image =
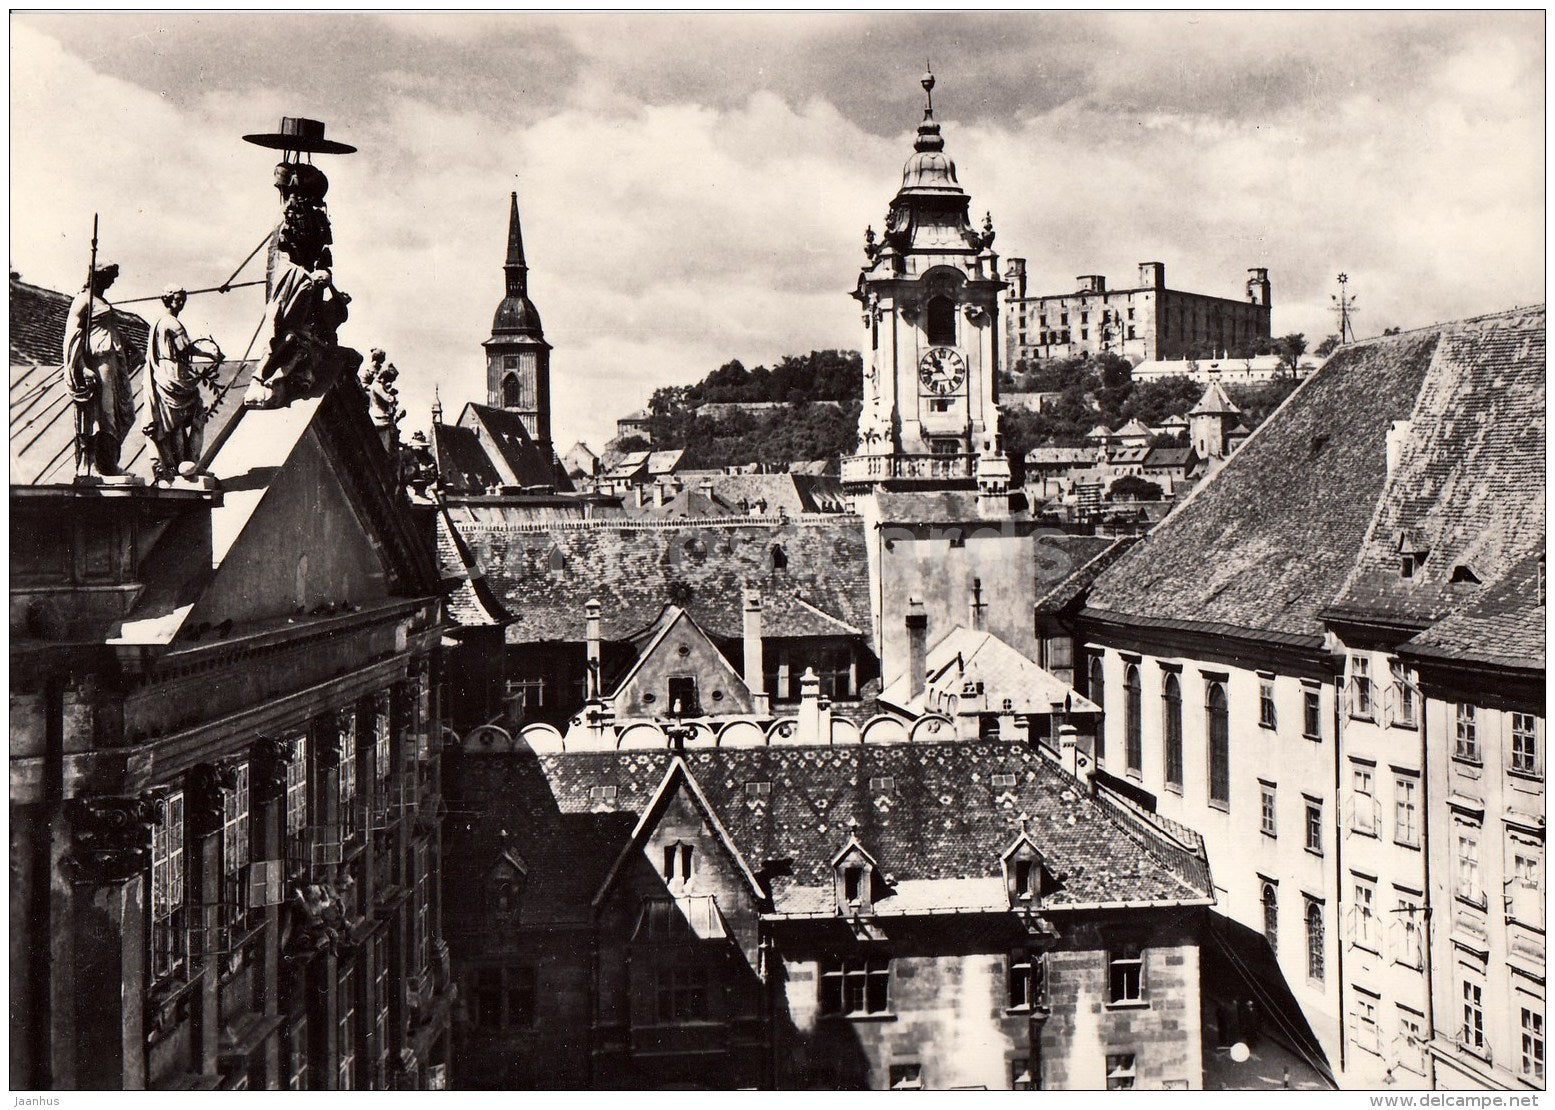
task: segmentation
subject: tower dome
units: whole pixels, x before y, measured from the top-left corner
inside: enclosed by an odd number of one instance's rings
[[[913,153],[904,165],[902,189],[948,189],[960,191],[954,163],[944,152],[945,143],[938,122],[933,118],[932,91],[936,83],[932,72],[926,72],[920,82],[926,93],[926,104],[923,122],[919,125]]]

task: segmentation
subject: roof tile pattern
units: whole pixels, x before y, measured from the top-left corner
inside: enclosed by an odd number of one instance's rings
[[[742,633],[743,589],[746,584],[760,588],[764,598],[764,634],[769,637],[860,635],[872,625],[864,531],[859,518],[840,514],[833,520],[701,522],[681,524],[629,524],[610,520],[546,528],[491,525],[489,512],[476,522],[462,505],[450,507],[451,516],[506,609],[517,616],[508,633],[510,642],[568,642],[582,640],[584,602],[596,596],[602,604],[602,634],[607,640],[624,640],[656,620],[666,603],[679,604],[714,638],[738,638]],[[461,622],[466,617],[456,597],[452,615]]]
[[[1345,346],[1299,387],[1230,461],[1138,544],[1095,580],[1085,614],[1134,622],[1218,627],[1318,646],[1325,630],[1320,614],[1340,590],[1365,539],[1386,479],[1386,439],[1391,422],[1409,417],[1441,336],[1439,328]]]
[[[1045,903],[1057,907],[1104,903],[1162,903],[1205,900],[1212,897],[1200,844],[1175,844],[1122,808],[1099,803],[1039,752],[1025,744],[979,741],[941,744],[698,750],[680,756],[749,868],[767,878],[777,912],[825,912],[834,857],[852,835],[905,893],[924,883],[942,883],[953,897],[967,894],[968,880],[999,878],[1001,857],[1024,828],[1062,881]],[[465,799],[463,810],[450,815],[450,825],[472,843],[493,842],[502,828],[530,866],[525,916],[580,919],[663,781],[675,754],[659,750],[463,758],[449,769]],[[910,901],[929,909],[937,899],[914,896]]]
[[[1470,322],[1447,331],[1437,348],[1413,410],[1407,438],[1355,566],[1333,606],[1336,614],[1378,614],[1402,624],[1425,624],[1479,596],[1488,584],[1504,576],[1527,552],[1542,549],[1544,538],[1545,312],[1542,308]],[[1401,573],[1401,542],[1426,559],[1406,577]],[[1461,566],[1478,581],[1452,581]]]
[[[1545,667],[1546,608],[1540,589],[1542,553],[1531,553],[1515,568],[1490,588],[1474,603],[1434,624],[1407,644],[1403,650],[1418,657],[1481,664],[1502,668],[1542,672]]]

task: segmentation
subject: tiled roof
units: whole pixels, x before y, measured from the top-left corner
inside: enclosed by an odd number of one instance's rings
[[[1489,587],[1477,601],[1433,625],[1403,646],[1403,653],[1421,658],[1483,664],[1495,667],[1543,672],[1545,665],[1546,608],[1540,592],[1542,535],[1537,552],[1530,553],[1506,576]]]
[[[705,481],[712,481],[715,496],[728,505],[738,507],[742,501],[749,505],[765,501],[765,513],[775,516],[782,512],[795,515],[815,509],[801,493],[801,477],[790,473],[762,474],[748,473],[726,474],[721,471],[693,471],[680,471],[677,476],[690,487],[698,487]]]
[[[923,911],[970,898],[979,908],[990,892],[978,880],[999,879],[1001,855],[1025,829],[1061,880],[1048,905],[1201,902],[1213,897],[1201,863],[1191,868],[1178,863],[1184,849],[1120,808],[1099,803],[1029,744],[970,741],[934,744],[694,750],[680,756],[748,867],[768,881],[777,912],[830,912],[831,860],[852,834],[896,884],[898,897]],[[450,794],[461,797],[461,809],[450,815],[449,855],[460,855],[460,838],[495,843],[500,828],[530,867],[523,912],[526,922],[585,917],[587,904],[629,842],[635,823],[663,782],[675,753],[649,750],[528,755],[450,759]],[[747,784],[769,783],[769,793],[750,795]],[[893,912],[890,896],[875,902],[880,913]],[[994,775],[1012,775],[1014,785],[994,784]]]
[[[1153,448],[1143,445],[1116,448],[1110,455],[1110,461],[1114,464],[1134,464],[1143,463],[1151,452]]]
[[[1097,577],[1135,542],[1135,537],[1117,537],[1058,534],[1044,534],[1037,539],[1037,599],[1034,607],[1037,612],[1060,613],[1081,599]]]
[[[928,690],[956,695],[960,702],[959,712],[999,711],[1007,698],[1016,713],[1048,713],[1056,703],[1066,705],[1070,712],[1099,712],[1098,708],[1067,684],[989,632],[973,630],[957,625],[927,652],[927,690],[914,698],[908,698],[909,677],[904,673],[882,691],[879,700],[912,714],[923,714]],[[966,697],[962,691],[966,683],[977,683],[984,693]]]
[[[1443,329],[1436,328],[1347,345],[1301,385],[1226,464],[1140,542],[1095,580],[1084,615],[1144,625],[1182,626],[1251,634],[1316,647],[1325,633],[1321,614],[1343,585],[1370,526],[1385,479],[1387,433],[1391,422],[1409,416]]]
[[[1232,403],[1219,382],[1211,382],[1200,399],[1189,411],[1189,416],[1204,414],[1239,414],[1240,410]]]
[[[651,452],[648,457],[648,468],[650,476],[661,476],[675,473],[684,454],[684,449],[676,449]]]
[[[458,422],[467,428],[477,424],[484,430],[479,442],[485,450],[498,456],[492,463],[503,463],[521,487],[550,486],[563,491],[571,491],[571,483],[554,459],[534,443],[518,413],[492,406],[468,403]]]
[[[448,492],[482,492],[501,483],[501,477],[488,457],[474,430],[457,425],[433,424],[432,439],[435,446],[439,483]]]
[[[1181,447],[1156,447],[1151,449],[1144,460],[1144,465],[1148,467],[1160,467],[1164,466],[1177,467],[1189,466],[1198,461],[1194,449],[1188,445]]]
[[[716,494],[710,496],[695,486],[687,486],[665,500],[662,505],[655,504],[652,498],[646,498],[643,505],[639,506],[630,498],[623,503],[623,513],[629,519],[655,520],[695,519],[742,517],[749,515]]]
[[[1095,448],[1071,447],[1038,447],[1028,450],[1024,459],[1026,466],[1053,465],[1069,465],[1090,463],[1096,458]]]
[[[517,616],[507,635],[517,642],[579,641],[582,637],[584,604],[591,595],[600,598],[605,639],[622,640],[654,621],[667,601],[683,606],[711,636],[737,639],[742,633],[742,587],[747,584],[761,588],[764,599],[764,632],[769,637],[859,635],[872,625],[863,524],[857,517],[839,514],[835,520],[737,521],[703,520],[682,525],[599,521],[547,528],[493,525],[489,508],[477,522],[466,507],[454,505],[450,512],[503,605]],[[781,548],[781,566],[775,566],[773,548]],[[464,619],[457,603],[452,615]]]
[[[1388,483],[1358,560],[1332,607],[1335,616],[1382,617],[1394,624],[1422,626],[1475,599],[1531,551],[1543,550],[1546,339],[1543,307],[1472,322],[1444,332],[1413,409],[1398,465]],[[1402,536],[1413,553],[1427,555],[1407,578],[1400,572]],[[1452,581],[1467,576],[1463,568],[1478,581]]]
[[[1150,429],[1137,418],[1132,418],[1113,434],[1119,437],[1149,437]]]
[[[72,296],[26,283],[13,277],[10,282],[10,361],[13,366],[31,364],[59,367],[62,363],[66,319]],[[133,351],[133,364],[138,369],[144,358],[149,328],[148,323],[139,316],[124,310],[115,310],[115,315]]]

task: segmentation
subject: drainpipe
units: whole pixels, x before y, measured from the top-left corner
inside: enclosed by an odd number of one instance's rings
[[[1436,1089],[1435,1057],[1429,1048],[1436,1038],[1432,958],[1435,930],[1433,922],[1430,841],[1430,765],[1427,761],[1429,716],[1424,695],[1420,693],[1416,699],[1420,726],[1421,806],[1421,849],[1424,868],[1421,909],[1422,959],[1425,981],[1425,1057],[1428,1070],[1427,1078],[1431,1090]]]
[[[44,680],[43,700],[45,749],[42,779],[41,817],[34,846],[33,900],[29,908],[32,943],[30,975],[34,1003],[32,1035],[35,1071],[21,1084],[41,1091],[54,1088],[52,1028],[53,1008],[52,961],[49,957],[53,892],[52,865],[54,837],[62,834],[60,829],[64,790],[64,681],[57,673]]]
[[[1345,1017],[1344,960],[1344,941],[1342,925],[1344,884],[1342,859],[1343,854],[1342,753],[1342,724],[1346,717],[1342,707],[1344,699],[1344,682],[1335,687],[1334,712],[1334,814],[1333,818],[1334,840],[1335,913],[1333,919],[1337,958],[1335,963],[1339,1029],[1339,1070],[1342,1075],[1346,1068],[1348,1035]],[[1346,672],[1341,664],[1340,676]]]

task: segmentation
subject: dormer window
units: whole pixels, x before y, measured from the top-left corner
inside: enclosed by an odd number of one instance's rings
[[[850,837],[848,844],[832,861],[835,875],[835,887],[838,912],[845,917],[872,914],[877,864],[855,839]]]
[[[1044,888],[1045,863],[1041,854],[1024,831],[1002,858],[1008,894],[1012,908],[1035,907],[1040,903]]]

